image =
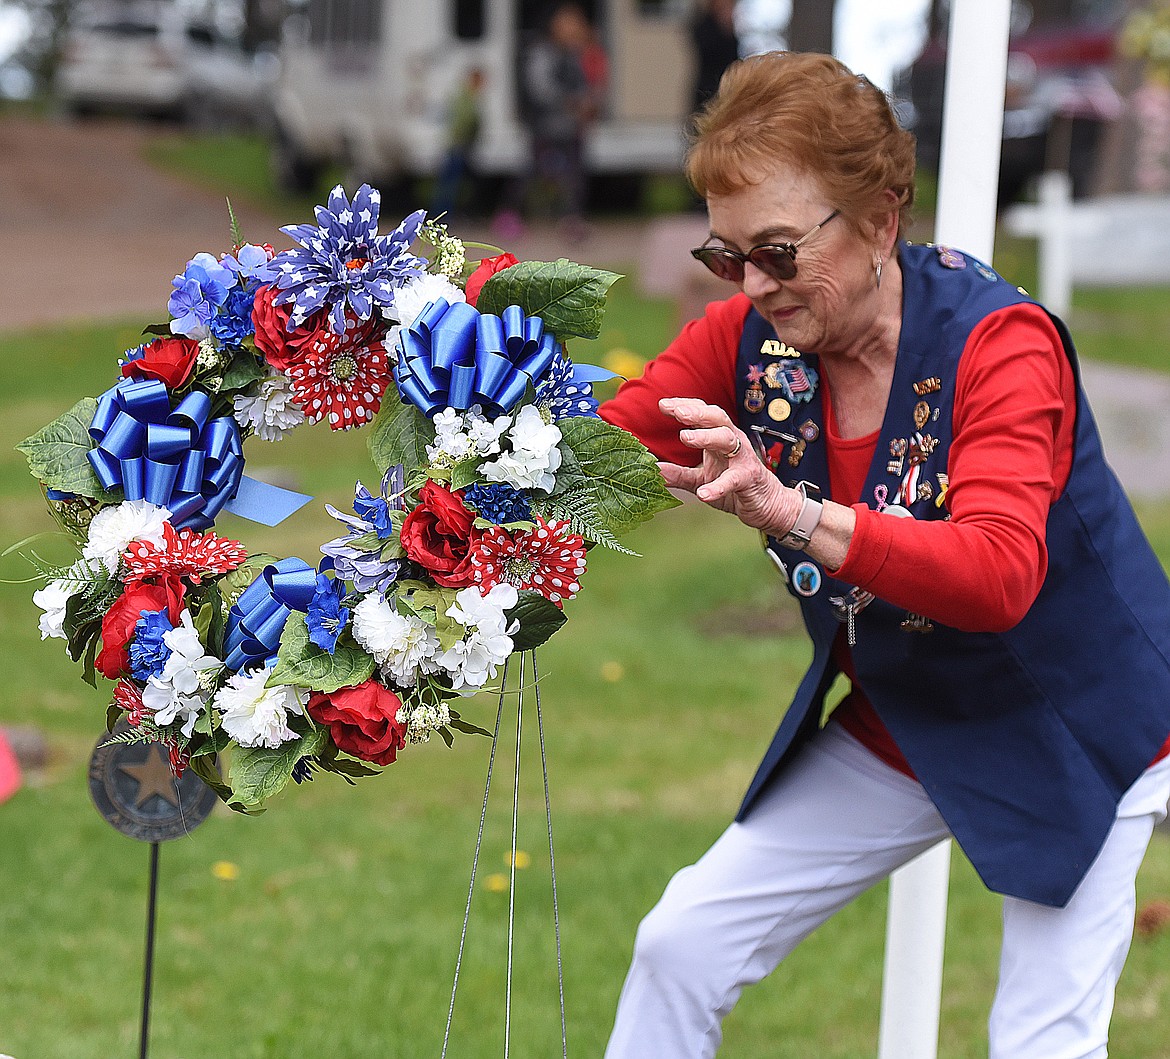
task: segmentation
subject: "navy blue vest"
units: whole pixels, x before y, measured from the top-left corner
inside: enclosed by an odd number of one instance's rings
[[[1054,319],[1079,382],[1074,460],[1067,488],[1050,510],[1047,524],[1048,572],[1038,597],[1020,624],[1002,634],[961,632],[876,600],[856,613],[856,644],[852,650],[857,680],[986,885],[994,891],[1054,906],[1065,905],[1103,844],[1121,796],[1152,760],[1170,732],[1170,585],[1104,455],[1097,429],[1080,384],[1074,347],[1062,322]],[[946,248],[902,245],[899,252],[904,282],[902,333],[885,418],[861,499],[871,507],[904,506],[918,519],[943,519],[955,382],[960,357],[973,328],[993,310],[1030,300],[982,263]],[[782,481],[813,481],[830,497],[817,357],[807,351],[794,355],[753,309],[746,318],[736,371],[740,426],[760,439]],[[813,644],[814,657],[745,797],[738,816],[746,815],[765,784],[820,723],[826,693],[837,673],[829,654],[841,622],[831,602],[853,588],[832,579],[805,555],[780,549]]]

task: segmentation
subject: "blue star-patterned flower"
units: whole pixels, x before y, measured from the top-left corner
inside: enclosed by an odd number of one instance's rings
[[[292,306],[288,323],[289,331],[301,326],[311,315],[324,307],[328,312],[331,331],[344,334],[347,310],[359,321],[369,320],[376,309],[391,309],[395,290],[422,272],[426,261],[409,252],[425,217],[425,210],[414,211],[389,236],[378,235],[380,192],[363,183],[350,202],[340,184],[331,191],[327,205],[316,207],[317,225],[289,225],[280,229],[299,245],[276,256],[270,265],[276,272],[277,304]]]

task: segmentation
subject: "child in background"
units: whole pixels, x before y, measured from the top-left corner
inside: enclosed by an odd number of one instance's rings
[[[472,67],[452,102],[448,116],[447,139],[447,150],[438,177],[435,198],[429,213],[433,218],[445,214],[449,217],[465,203],[465,184],[471,168],[471,156],[481,125],[480,99],[485,79],[483,70]]]

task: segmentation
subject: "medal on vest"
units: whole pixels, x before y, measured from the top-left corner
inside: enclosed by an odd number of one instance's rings
[[[922,397],[941,390],[941,379],[938,377],[932,377],[927,379],[913,383],[912,388],[914,393],[918,396]]]
[[[791,403],[796,404],[812,401],[820,378],[816,370],[798,361],[790,360],[781,360],[775,364],[769,365],[765,372],[765,377],[770,385],[774,384]]]
[[[763,409],[766,402],[766,394],[763,388],[757,383],[752,383],[745,390],[744,404],[745,410],[751,414],[757,414]]]
[[[806,443],[811,444],[819,438],[820,430],[816,423],[809,418],[798,426],[798,432],[800,436]]]
[[[943,246],[939,246],[937,249],[938,256],[941,264],[948,269],[957,270],[965,269],[967,265],[966,259],[957,251],[949,247]]]
[[[810,561],[805,560],[799,563],[792,571],[791,582],[794,589],[800,596],[808,598],[820,591],[823,582],[823,578],[820,568]]]
[[[943,506],[947,492],[949,488],[949,478],[947,474],[942,472],[937,472],[936,477],[939,487],[939,492],[935,500],[935,506],[939,508]]]
[[[856,631],[856,615],[867,606],[877,597],[872,593],[854,586],[844,596],[834,596],[829,598],[829,602],[838,621],[846,625],[847,644],[852,647],[856,645],[857,640]]]
[[[774,421],[781,422],[789,418],[791,411],[791,406],[788,401],[782,398],[775,398],[767,403],[767,415]]]

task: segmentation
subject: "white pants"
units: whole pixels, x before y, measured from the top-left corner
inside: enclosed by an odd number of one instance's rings
[[[799,757],[764,793],[745,822],[732,824],[698,863],[679,871],[640,927],[605,1059],[697,1059],[714,1055],[721,1041],[721,1023],[745,987],[765,977],[810,933],[859,894],[950,834],[920,784],[886,765],[833,723],[803,748]],[[1061,910],[1006,897],[999,984],[990,1020],[991,1059],[1098,1059],[1104,1058],[1115,989],[1130,944],[1135,912],[1134,881],[1156,822],[1165,817],[1170,790],[1170,758],[1145,773],[1124,797],[1106,844],[1068,905]]]

